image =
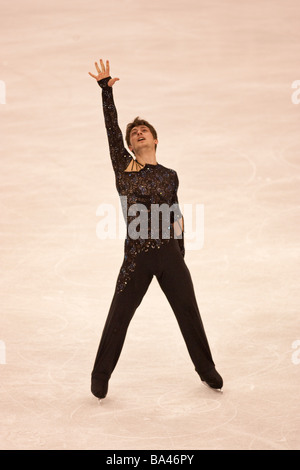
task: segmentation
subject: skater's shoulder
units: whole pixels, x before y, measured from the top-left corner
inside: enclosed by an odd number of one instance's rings
[[[161,170],[170,174],[171,175],[175,175],[173,176],[177,175],[177,174],[176,170],[173,169],[165,166],[161,164],[160,165]]]

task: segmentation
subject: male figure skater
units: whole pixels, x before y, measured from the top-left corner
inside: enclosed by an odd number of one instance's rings
[[[111,78],[109,61],[99,63],[95,63],[97,74],[89,73],[98,83],[102,90],[103,110],[108,139],[110,155],[115,174],[117,191],[122,198],[127,227],[127,235],[124,245],[124,257],[117,280],[114,294],[95,360],[91,378],[91,392],[101,400],[107,395],[109,380],[120,356],[129,324],[137,308],[140,304],[154,276],[165,294],[175,315],[192,361],[200,378],[205,384],[214,389],[222,389],[223,379],[216,370],[198,308],[190,272],[184,260],[184,231],[183,218],[179,208],[177,194],[179,182],[176,171],[168,168],[157,162],[156,151],[158,140],[156,131],[152,125],[144,120],[137,118],[126,127],[126,142],[134,157],[124,147],[123,136],[118,124],[118,118],[113,96],[112,87],[119,78]],[[149,222],[147,234],[138,235],[133,229],[136,214],[133,209],[136,205],[140,205]],[[170,224],[165,223],[165,215],[159,219],[158,226],[151,226],[153,207],[169,207]]]

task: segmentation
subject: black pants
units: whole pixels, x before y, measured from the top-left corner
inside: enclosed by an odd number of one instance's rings
[[[200,374],[214,368],[214,364],[209,346],[198,308],[190,272],[180,252],[177,239],[172,239],[159,249],[151,249],[147,252],[137,253],[135,270],[130,280],[122,292],[115,292],[103,332],[91,377],[109,380],[120,356],[129,324],[137,308],[140,304],[154,276],[156,277],[174,312],[191,358],[196,370]]]

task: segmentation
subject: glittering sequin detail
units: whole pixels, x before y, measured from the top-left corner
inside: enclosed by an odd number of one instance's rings
[[[116,288],[117,292],[122,292],[130,280],[136,266],[136,257],[138,253],[152,249],[158,249],[164,244],[168,243],[170,239],[175,238],[174,223],[183,217],[178,204],[177,193],[179,183],[176,171],[167,168],[160,164],[154,165],[147,164],[138,171],[125,171],[133,158],[124,146],[123,136],[118,124],[118,117],[113,97],[112,88],[107,85],[110,77],[97,81],[102,90],[104,118],[108,139],[110,155],[115,174],[117,190],[121,199],[121,204],[127,229],[127,235],[124,245],[124,259],[118,276]],[[132,239],[130,229],[138,214],[131,215],[132,208],[137,204],[142,207],[148,221],[147,236]],[[151,216],[154,207],[167,207],[162,205],[166,205],[172,210],[167,213],[159,212],[159,217],[155,222]],[[182,255],[184,257],[184,234],[182,233],[181,238],[177,238]],[[153,229],[155,234],[153,239]]]

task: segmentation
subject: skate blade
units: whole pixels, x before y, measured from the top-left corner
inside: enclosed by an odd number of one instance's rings
[[[204,385],[211,390],[218,393],[223,393],[223,389],[217,389],[209,386],[205,381],[201,381],[203,385]]]

